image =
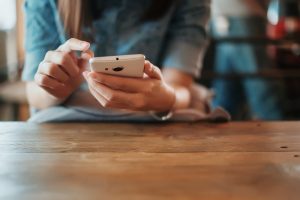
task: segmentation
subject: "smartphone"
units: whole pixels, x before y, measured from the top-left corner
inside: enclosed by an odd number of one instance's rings
[[[143,76],[144,70],[145,56],[141,54],[135,54],[133,55],[112,56],[102,57],[95,57],[90,59],[89,61],[91,70],[97,72],[105,73],[108,74],[112,75],[129,77],[142,78]]]

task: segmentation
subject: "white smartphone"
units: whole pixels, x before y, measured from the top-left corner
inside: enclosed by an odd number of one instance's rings
[[[104,73],[112,75],[130,77],[142,78],[143,77],[144,69],[145,56],[141,54],[136,54],[132,55],[113,56],[101,57],[96,57],[92,58],[89,60],[90,66],[92,71]]]

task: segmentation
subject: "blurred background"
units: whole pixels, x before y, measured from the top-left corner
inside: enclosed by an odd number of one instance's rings
[[[196,81],[213,89],[216,93],[213,103],[214,107],[221,106],[227,109],[231,114],[234,120],[240,121],[245,120],[300,120],[300,0],[213,0],[212,7],[211,21],[208,27],[210,43],[206,54],[201,77]],[[24,61],[23,38],[24,34],[23,25],[23,0],[0,0],[0,121],[24,121],[28,119],[29,115],[25,92],[25,85],[20,79]]]

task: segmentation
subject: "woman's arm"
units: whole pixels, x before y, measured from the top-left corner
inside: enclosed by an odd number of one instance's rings
[[[56,99],[50,95],[44,90],[36,85],[34,81],[35,75],[38,69],[39,64],[41,63],[44,58],[45,54],[51,49],[56,49],[60,45],[59,34],[56,27],[55,18],[54,13],[51,6],[50,0],[37,1],[35,0],[25,0],[24,4],[25,16],[25,64],[22,75],[22,79],[26,82],[27,86],[27,91],[26,89],[27,96],[30,106],[40,109],[53,105],[58,103]]]
[[[52,106],[57,105],[63,102],[63,100],[61,99],[59,99],[51,95],[43,89],[37,85],[34,81],[30,81],[26,83],[26,90],[27,98],[31,107],[38,109],[44,109]]]
[[[22,76],[22,79],[27,82],[27,96],[30,106],[38,109],[42,109],[57,105],[63,102],[77,89],[84,79],[81,74],[88,60],[94,54],[89,50],[89,43],[75,39],[71,39],[63,44],[62,43],[61,35],[64,34],[59,32],[58,25],[56,18],[57,11],[52,0],[45,0],[41,1],[31,0],[25,0],[24,6],[25,12],[25,25],[26,29],[25,40],[25,47],[26,53],[25,64]],[[83,52],[81,57],[77,57],[72,51],[79,51]],[[49,50],[57,49],[53,51]]]
[[[181,0],[175,11],[169,25],[166,38],[165,49],[163,57],[163,74],[166,82],[175,88],[177,100],[174,108],[187,108],[190,104],[191,98],[190,89],[195,77],[199,76],[202,65],[203,57],[206,47],[206,28],[210,13],[210,0]]]
[[[49,107],[58,105],[64,102],[66,100],[57,98],[50,94],[40,87],[34,82],[27,82],[26,86],[27,86],[26,90],[31,92],[27,92],[29,103],[32,107],[39,109],[44,109]],[[80,105],[94,109],[98,109],[100,105],[98,101],[93,97],[89,91],[81,90],[76,90],[72,95],[72,99],[68,99],[68,104],[72,105],[72,104],[76,105]]]
[[[93,53],[90,51],[88,49],[90,45],[89,43],[72,38],[62,45],[55,51],[48,51],[45,56],[44,60],[40,63],[37,71],[34,77],[34,81],[27,82],[27,95],[29,102],[31,106],[38,109],[42,109],[53,106],[57,105],[63,102],[78,88],[83,81],[82,73],[85,69],[88,63],[88,59],[92,57]],[[82,53],[81,57],[77,57],[72,51],[81,51]]]
[[[176,69],[168,68],[164,69],[163,70],[163,75],[166,82],[168,84],[172,87],[173,87],[175,92],[176,98],[175,105],[174,103],[173,109],[181,109],[186,108],[189,106],[191,97],[190,91],[189,89],[194,81],[192,75],[182,72]]]

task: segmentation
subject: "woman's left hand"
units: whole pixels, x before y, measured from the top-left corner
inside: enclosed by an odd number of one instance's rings
[[[101,73],[91,72],[84,72],[83,74],[88,83],[90,92],[97,100],[103,107],[111,108],[132,110],[139,111],[153,111],[160,112],[169,111],[174,106],[176,99],[174,88],[168,85],[164,80],[161,72],[159,68],[155,66],[148,61],[145,61],[144,72],[144,78],[134,78],[114,76]]]

